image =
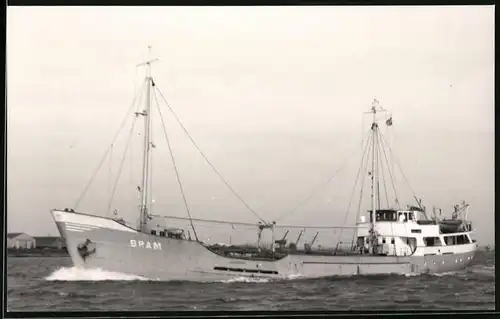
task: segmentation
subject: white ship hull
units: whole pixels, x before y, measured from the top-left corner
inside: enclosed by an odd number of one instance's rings
[[[176,239],[145,234],[121,224],[113,219],[73,212],[53,210],[52,214],[62,237],[66,242],[68,251],[74,264],[86,268],[98,268],[104,270],[136,275],[154,280],[216,281],[236,277],[292,278],[296,277],[311,278],[335,276],[386,274],[412,274],[448,272],[465,268],[472,262],[477,248],[477,243],[459,245],[427,247],[418,247],[411,256],[333,255],[290,254],[278,260],[254,260],[226,257],[214,253],[199,242],[182,239]],[[82,251],[77,248],[87,242],[86,257],[82,257]]]

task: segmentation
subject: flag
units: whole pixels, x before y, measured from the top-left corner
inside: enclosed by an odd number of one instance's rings
[[[377,103],[378,105],[379,102],[376,98],[375,100],[374,98],[373,103]]]
[[[137,186],[137,190],[140,192],[141,191],[141,187],[139,186]]]
[[[393,123],[392,116],[387,120],[386,121],[386,125],[388,126],[392,126]]]
[[[233,224],[231,224],[231,227],[234,229],[232,230],[236,230]]]

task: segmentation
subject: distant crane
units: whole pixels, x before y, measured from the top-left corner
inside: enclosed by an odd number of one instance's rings
[[[296,247],[297,246],[300,239],[305,230],[304,228],[303,230],[300,231],[302,232],[300,232],[298,237],[295,243]]]
[[[287,241],[286,238],[287,234],[288,236],[289,230],[287,230],[282,238],[278,240],[275,240],[275,245],[276,243],[279,247],[279,249],[283,249],[286,245]]]
[[[305,231],[305,229],[301,230],[296,241],[294,242],[296,243],[290,243],[289,246],[290,250],[294,250],[293,251],[297,250],[297,246],[300,239],[302,235]]]
[[[307,253],[311,252],[311,248],[314,244],[319,234],[319,232],[317,232],[310,244],[306,243],[304,244],[304,248]]]
[[[314,245],[315,242],[319,234],[319,232],[317,232],[313,239],[311,243],[311,246]]]

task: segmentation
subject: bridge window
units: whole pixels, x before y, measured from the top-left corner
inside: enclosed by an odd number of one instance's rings
[[[357,242],[357,246],[363,246],[364,242],[364,237],[358,237]]]
[[[470,243],[469,238],[465,235],[458,235],[457,238],[457,244],[459,245],[464,244],[468,244]]]
[[[163,237],[165,236],[165,231],[160,231],[159,234],[162,238]]]
[[[397,217],[397,221],[400,222],[405,222],[407,218],[404,216],[406,216],[403,212],[399,212]]]
[[[455,245],[456,243],[456,236],[445,236],[444,238],[446,245]]]
[[[423,238],[425,246],[440,246],[442,245],[441,241],[439,237],[425,237]]]
[[[156,235],[156,230],[151,230],[151,234],[154,235]]]
[[[471,242],[468,236],[466,235],[456,235],[454,236],[445,236],[445,243],[448,245],[457,245],[470,244]]]
[[[464,237],[464,244],[469,244],[471,243],[470,239],[468,235],[463,235]]]
[[[398,221],[403,222],[408,222],[409,218],[411,218],[413,215],[413,213],[403,212],[399,212],[398,215]]]
[[[395,239],[393,238],[391,238],[391,244],[395,244]]]
[[[412,228],[411,233],[421,233],[421,229],[413,229]]]
[[[376,221],[397,221],[396,211],[392,210],[377,210],[376,213]],[[371,215],[371,210],[370,212],[370,217]],[[372,221],[372,219],[369,220]]]

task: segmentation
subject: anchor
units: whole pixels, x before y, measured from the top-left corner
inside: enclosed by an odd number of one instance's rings
[[[87,238],[85,242],[86,243],[80,244],[77,247],[77,249],[79,254],[83,259],[85,262],[88,257],[96,252],[96,248],[94,243],[89,239]]]

